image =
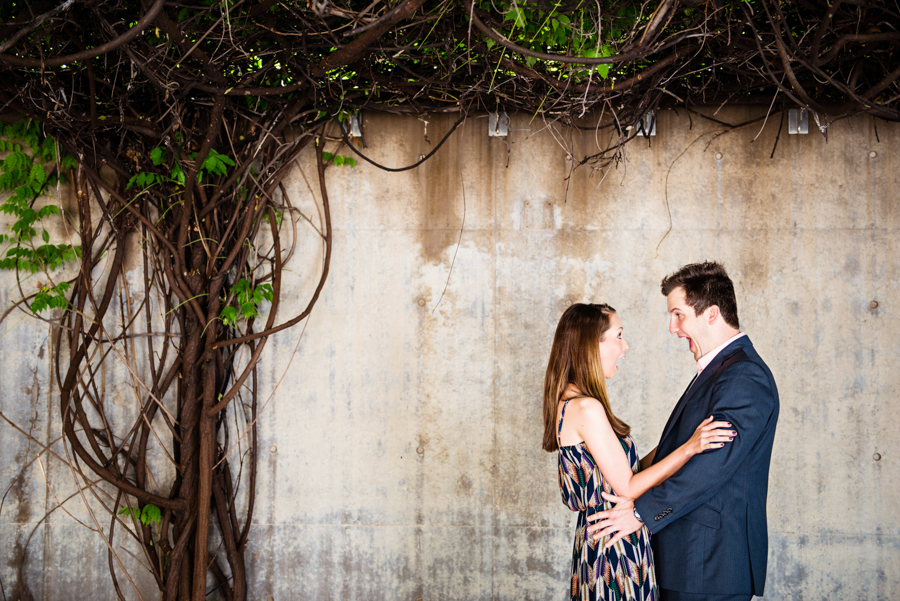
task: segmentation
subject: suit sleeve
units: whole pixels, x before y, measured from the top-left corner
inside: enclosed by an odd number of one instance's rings
[[[710,413],[718,420],[729,421],[738,435],[723,448],[696,455],[676,474],[658,486],[651,489],[635,501],[635,507],[650,530],[655,533],[708,500],[733,476],[763,434],[777,406],[777,394],[765,368],[753,361],[739,361],[730,366],[718,377],[711,392]]]

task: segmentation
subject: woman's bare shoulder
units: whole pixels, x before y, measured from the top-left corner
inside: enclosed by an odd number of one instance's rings
[[[601,417],[605,420],[607,419],[605,411],[602,404],[598,399],[591,397],[583,397],[573,400],[568,404],[574,413],[583,416],[584,418],[591,419]]]

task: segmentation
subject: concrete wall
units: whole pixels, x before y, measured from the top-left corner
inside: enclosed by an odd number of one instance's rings
[[[773,159],[769,157],[780,120],[754,124],[718,137],[719,125],[685,113],[662,112],[656,138],[628,145],[625,160],[603,178],[583,167],[570,174],[567,147],[578,157],[596,150],[596,132],[548,127],[527,115],[513,115],[508,140],[487,137],[487,117],[471,118],[430,161],[412,171],[389,175],[367,164],[328,170],[335,230],[333,271],[310,321],[273,338],[263,355],[266,407],[260,421],[263,450],[257,511],[250,541],[251,599],[565,600],[575,516],[560,504],[554,456],[540,451],[542,379],[556,322],[568,303],[606,301],[618,309],[631,348],[609,390],[614,408],[633,428],[639,451],[650,451],[694,369],[691,354],[670,334],[659,279],[685,263],[714,258],[725,263],[736,283],[741,324],[776,375],[782,406],[769,486],[769,572],[765,599],[900,599],[900,494],[898,338],[900,127],[863,117],[832,124],[827,135],[782,136]],[[39,526],[29,548],[28,582],[45,599],[71,598],[72,587],[112,599],[103,541],[65,515]],[[0,407],[46,441],[57,437],[46,325],[28,319],[0,338]],[[17,479],[0,516],[3,550],[19,546],[54,499],[34,458],[35,446],[1,423],[2,488]],[[431,149],[453,123],[453,117],[405,118],[366,114],[364,124],[368,155],[387,166],[409,165]],[[284,319],[305,305],[322,251],[311,230],[301,230],[301,260],[285,288]],[[315,220],[315,169],[309,152],[289,180],[291,196]],[[721,110],[715,118],[737,124],[761,113],[758,108]],[[0,565],[6,595],[14,579],[11,559]],[[0,300],[17,299],[6,273]],[[145,598],[154,598],[152,583],[142,580]]]

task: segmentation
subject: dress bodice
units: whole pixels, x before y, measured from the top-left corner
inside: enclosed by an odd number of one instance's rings
[[[583,511],[602,504],[606,510],[608,503],[599,494],[604,491],[615,496],[615,492],[600,471],[584,441],[577,444],[559,448],[559,483],[563,503],[573,511]],[[628,435],[619,439],[633,473],[639,472],[639,460],[632,437]]]

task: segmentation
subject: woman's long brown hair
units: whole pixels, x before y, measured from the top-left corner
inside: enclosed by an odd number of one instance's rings
[[[599,351],[599,345],[610,326],[610,316],[616,311],[607,304],[579,304],[569,306],[562,316],[556,330],[545,378],[543,405],[544,426],[543,449],[552,452],[558,450],[557,427],[557,408],[565,389],[571,383],[584,395],[597,399],[602,405],[614,432],[620,438],[630,434],[630,427],[614,415],[610,406]]]

